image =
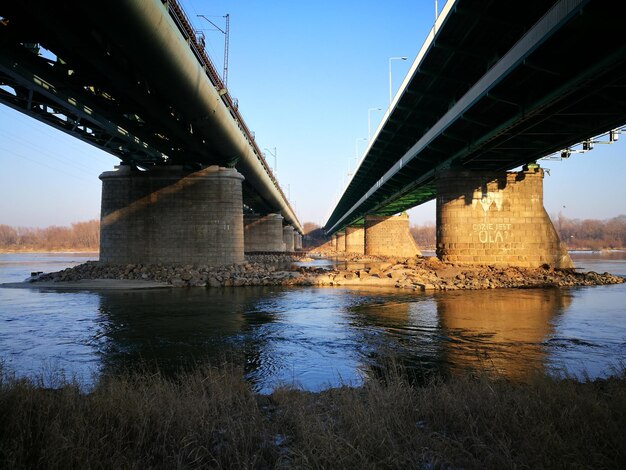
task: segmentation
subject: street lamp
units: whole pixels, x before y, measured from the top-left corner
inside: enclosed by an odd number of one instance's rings
[[[269,154],[273,156],[274,160],[274,167],[273,171],[276,177],[277,167],[277,151],[276,147],[273,148],[274,152],[266,148],[263,149],[269,153]]]
[[[391,64],[392,60],[407,60],[407,57],[402,56],[404,57],[393,57],[389,58],[389,104],[391,107],[392,99],[392,69]]]
[[[369,139],[363,138],[359,138],[355,139],[355,172],[356,170],[356,164],[358,164],[358,156],[359,158],[358,146],[359,142],[363,141],[367,141]]]
[[[379,107],[377,108],[369,108],[368,111],[368,141],[372,140],[371,139],[371,112],[374,111],[382,110],[383,109]]]

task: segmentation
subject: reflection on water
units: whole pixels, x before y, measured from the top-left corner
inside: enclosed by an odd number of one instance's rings
[[[570,305],[571,297],[565,292],[554,289],[529,289],[527,290],[492,290],[485,292],[476,291],[459,293],[455,292],[451,295],[439,296],[437,300],[441,328],[447,334],[446,361],[458,368],[487,369],[499,374],[515,379],[522,379],[532,372],[543,372],[546,352],[543,346],[545,339],[554,333],[553,326],[554,319]]]
[[[221,289],[210,293],[205,289],[184,289],[164,290],[153,290],[117,292],[115,291],[98,293],[99,315],[97,336],[107,340],[100,347],[102,362],[108,370],[115,372],[145,361],[148,367],[155,364],[166,370],[187,367],[208,357],[218,357],[227,346],[221,338],[237,334],[244,327],[244,314],[260,294],[254,289],[233,289],[227,292]]]
[[[407,367],[418,377],[439,374],[447,375],[470,369],[486,370],[519,380],[534,372],[560,370],[579,375],[585,370],[591,377],[605,375],[611,366],[626,356],[626,285],[591,288],[464,291],[436,293],[416,293],[397,290],[345,288],[287,288],[279,287],[153,290],[118,292],[49,292],[24,289],[0,289],[0,357],[19,374],[37,374],[45,363],[90,383],[90,375],[155,365],[167,372],[205,362],[219,363],[227,356],[242,366],[257,390],[266,393],[280,383],[296,383],[312,391],[344,383],[358,384],[366,378],[383,374],[390,359]],[[14,277],[25,268],[0,257],[0,278]],[[626,273],[626,260],[608,260],[620,264],[613,272]],[[603,259],[588,259],[583,262],[602,265]],[[38,260],[29,257],[27,270]]]
[[[547,352],[544,342],[553,335],[555,319],[570,305],[572,298],[567,292],[554,289],[458,291],[446,293],[399,296],[396,290],[384,297],[379,293],[350,309],[352,314],[352,327],[363,330],[371,349],[370,374],[380,374],[379,365],[384,362],[382,356],[392,357],[404,367],[412,369],[419,377],[436,374],[447,374],[467,370],[481,370],[515,379],[522,379],[533,373],[544,371]]]

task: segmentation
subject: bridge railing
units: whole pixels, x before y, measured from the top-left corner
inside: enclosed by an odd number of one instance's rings
[[[256,155],[275,186],[288,206],[293,211],[289,202],[282,190],[257,144],[251,131],[250,131],[238,110],[238,106],[234,101],[230,95],[214,65],[206,53],[204,47],[199,44],[197,38],[196,34],[187,15],[177,0],[164,0],[163,2],[167,7],[169,13],[186,40],[190,48],[198,60],[202,65],[207,75],[217,90],[238,126],[252,147]]]

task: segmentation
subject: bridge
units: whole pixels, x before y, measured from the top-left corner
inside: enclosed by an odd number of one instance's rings
[[[302,226],[266,162],[240,112],[199,41],[188,18],[176,0],[126,0],[102,2],[26,0],[0,3],[0,102],[108,152],[122,161],[116,171],[102,173],[101,260],[115,262],[189,262],[221,264],[243,262],[244,251],[292,251],[301,247]]]
[[[510,2],[474,0],[448,0],[345,189],[324,227],[328,234],[333,234],[336,249],[374,254],[417,254],[408,234],[408,218],[393,215],[435,198],[437,202],[437,255],[444,260],[461,263],[536,266],[544,264],[565,267],[572,265],[542,205],[542,171],[535,163],[538,159],[583,141],[590,147],[592,137],[606,133],[611,141],[618,136],[612,131],[626,122],[626,37],[619,26],[626,15],[626,6],[621,2],[608,3],[597,0],[575,0]],[[509,172],[523,165],[524,171]]]

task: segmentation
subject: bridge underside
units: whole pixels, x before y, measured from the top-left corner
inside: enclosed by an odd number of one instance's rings
[[[162,165],[184,166],[187,171],[196,171],[211,165],[236,168],[243,176],[243,205],[256,213],[279,213],[300,232],[301,226],[228,93],[205,53],[196,41],[194,32],[176,1],[144,0],[124,0],[94,4],[74,0],[51,2],[39,0],[0,3],[0,102],[89,143],[119,158],[123,163],[145,169]]]
[[[535,1],[518,3],[470,0],[458,0],[439,28],[402,92],[325,226],[329,234],[355,223],[361,223],[367,214],[392,215],[435,198],[437,194],[436,174],[449,169],[488,172],[510,170],[620,126],[626,122],[626,38],[620,25],[626,13],[626,4],[607,5],[600,1],[558,2],[545,16],[546,2]]]

